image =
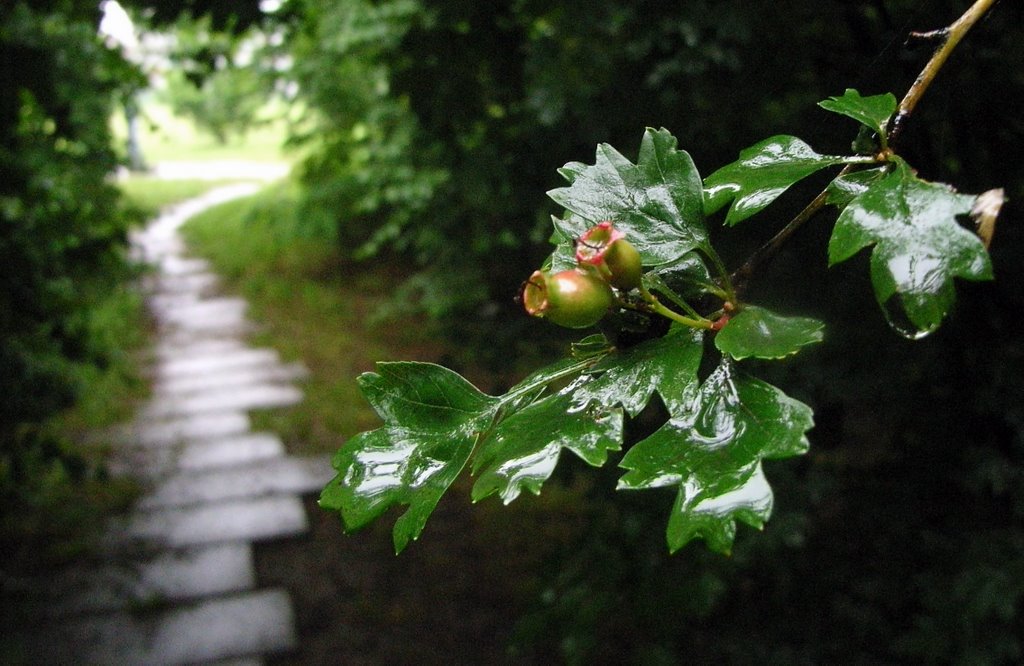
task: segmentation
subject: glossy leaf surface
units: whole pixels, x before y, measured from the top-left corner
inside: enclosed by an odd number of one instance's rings
[[[847,173],[837,177],[831,181],[827,187],[827,203],[842,209],[858,196],[864,193],[872,183],[883,177],[886,173],[885,168],[874,168]]]
[[[720,552],[728,552],[734,539],[736,519],[760,528],[771,512],[771,492],[761,472],[761,460],[799,455],[808,449],[805,433],[814,425],[810,408],[763,381],[737,375],[730,362],[725,362],[703,383],[686,411],[675,416],[657,431],[628,450],[620,465],[629,471],[620,479],[619,488],[632,489],[679,486],[678,494],[669,523],[667,537],[670,550],[674,552],[696,537],[705,538],[709,547]]]
[[[407,505],[408,509],[395,523],[393,534],[396,552],[403,550],[409,541],[417,538],[440,498],[462,470],[471,455],[478,433],[486,427],[498,405],[498,399],[483,394],[456,373],[440,366],[426,363],[379,363],[376,372],[362,375],[359,380],[361,390],[384,421],[384,427],[355,436],[338,451],[333,462],[338,474],[326,487],[320,497],[321,506],[339,511],[348,529],[356,529],[368,523],[394,504]]]
[[[777,359],[796,354],[802,347],[820,342],[823,338],[824,324],[818,320],[802,317],[783,317],[764,308],[748,305],[731,319],[715,336],[715,345],[719,350],[737,360],[748,358]]]
[[[676,139],[666,130],[647,129],[643,137],[637,162],[635,165],[608,144],[599,144],[594,165],[571,162],[558,171],[571,185],[548,192],[551,198],[573,214],[554,220],[557,234],[563,242],[578,237],[599,221],[612,220],[638,250],[645,265],[658,265],[675,259],[692,250],[707,247],[708,239],[703,220],[703,192],[699,175],[688,153],[678,150]]]
[[[818,154],[810,146],[800,139],[792,136],[777,135],[741,151],[737,161],[714,172],[705,179],[705,213],[710,214],[731,203],[725,222],[731,226],[761,211],[776,199],[793,184],[823,168],[844,162],[845,158]]]
[[[975,280],[992,279],[991,261],[980,239],[957,222],[957,216],[969,214],[976,197],[957,193],[946,186],[927,182],[917,178],[905,162],[897,161],[891,171],[873,183],[846,206],[836,223],[828,248],[830,266],[844,261],[866,247],[874,245],[870,260],[871,277],[876,297],[892,326],[907,337],[919,337],[937,328],[955,301],[954,277]]]
[[[885,136],[887,123],[897,108],[897,99],[890,93],[864,97],[855,89],[846,89],[843,96],[839,97],[834,96],[817,104],[823,109],[849,117],[859,122],[873,131],[879,136]]]
[[[489,435],[474,460],[473,471],[478,477],[472,492],[474,502],[496,492],[506,504],[513,501],[524,489],[538,495],[542,485],[554,470],[562,449],[568,449],[592,466],[601,466],[607,461],[607,451],[621,449],[623,420],[621,410],[603,408],[572,410],[571,389],[548,396],[502,420]]]
[[[636,416],[647,404],[656,390],[672,413],[683,409],[692,399],[698,386],[697,372],[702,354],[702,335],[699,331],[678,327],[661,338],[643,342],[633,347],[608,355],[590,371],[594,378],[576,390],[573,395],[574,409],[590,409],[596,406],[620,405],[630,416]]]

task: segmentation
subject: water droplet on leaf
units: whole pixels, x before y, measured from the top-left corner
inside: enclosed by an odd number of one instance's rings
[[[882,308],[885,318],[891,329],[901,336],[909,340],[920,340],[932,333],[938,328],[937,324],[930,327],[921,327],[912,322],[907,315],[900,295],[896,294],[886,301]]]

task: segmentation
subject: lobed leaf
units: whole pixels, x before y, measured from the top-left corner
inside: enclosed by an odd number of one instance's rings
[[[977,197],[957,193],[948,187],[919,179],[905,162],[897,159],[890,171],[870,184],[846,206],[836,222],[828,247],[829,265],[845,261],[864,248],[873,245],[870,261],[871,277],[876,297],[891,325],[907,337],[919,337],[937,328],[956,300],[953,279],[983,280],[992,278],[991,262],[981,240],[957,222],[957,216],[969,214]]]
[[[418,537],[441,497],[464,467],[472,452],[479,432],[489,423],[499,404],[498,399],[485,395],[456,373],[434,363],[378,363],[376,373],[363,374],[359,379],[361,390],[386,423],[383,427],[358,435],[346,443],[334,457],[333,464],[338,473],[321,493],[320,506],[340,512],[347,529],[356,529],[367,524],[393,505],[407,505],[408,509],[395,523],[393,534],[396,552],[401,552],[410,541]]]
[[[726,324],[715,336],[715,345],[719,350],[737,360],[748,358],[777,359],[796,354],[802,347],[822,341],[824,324],[816,319],[801,317],[784,317],[760,307],[747,305]]]
[[[471,493],[475,502],[497,492],[507,505],[525,489],[538,495],[542,485],[554,470],[562,450],[568,449],[592,466],[601,466],[607,461],[607,451],[621,449],[623,432],[622,410],[603,408],[588,410],[572,409],[571,389],[545,397],[500,422],[481,445],[474,461],[473,473],[479,475]]]
[[[691,250],[708,247],[708,238],[703,219],[703,192],[699,175],[688,153],[678,150],[676,139],[665,129],[656,130],[648,128],[643,136],[637,163],[632,163],[608,144],[599,144],[594,165],[571,162],[558,171],[571,185],[548,192],[549,196],[572,214],[555,220],[556,238],[562,245],[581,235],[590,226],[604,220],[612,220],[638,250],[645,265],[657,265],[673,260]]]
[[[635,346],[606,356],[589,371],[595,378],[579,387],[573,395],[573,408],[579,410],[589,409],[594,405],[602,406],[618,405],[632,416],[636,416],[645,407],[656,390],[671,413],[681,410],[691,402],[699,383],[697,373],[702,355],[702,332],[684,327],[676,327],[663,337],[645,341]]]
[[[859,122],[873,131],[880,137],[885,137],[887,123],[897,108],[897,101],[894,95],[887,93],[879,95],[864,97],[855,89],[846,89],[843,96],[839,97],[833,96],[828,99],[818,103],[820,107],[829,111],[849,117]]]
[[[848,158],[820,155],[801,139],[792,136],[778,135],[769,138],[742,151],[737,161],[721,168],[710,175],[704,180],[705,200],[705,214],[711,214],[731,203],[725,222],[729,226],[739,223],[764,209],[795,183],[823,168],[844,162]]]
[[[619,488],[640,489],[679,485],[678,494],[669,523],[667,537],[670,550],[674,552],[696,537],[704,538],[714,551],[728,552],[735,534],[735,521],[739,520],[758,527],[768,518],[771,508],[771,493],[760,467],[762,460],[797,455],[807,451],[808,443],[805,434],[814,424],[810,407],[787,396],[775,387],[755,379],[735,375],[731,362],[725,361],[703,383],[687,410],[674,416],[656,432],[630,449],[619,464],[629,471],[620,479]]]

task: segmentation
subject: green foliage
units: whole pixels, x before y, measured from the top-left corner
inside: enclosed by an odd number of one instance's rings
[[[926,182],[916,177],[905,161],[897,160],[891,169],[867,185],[865,189],[847,204],[836,223],[828,248],[830,265],[848,259],[863,248],[874,245],[871,257],[871,275],[876,297],[895,328],[910,336],[918,336],[935,330],[952,307],[955,297],[953,277],[982,281],[992,278],[991,264],[984,246],[977,236],[959,225],[956,218],[970,213],[976,197],[956,193],[947,186]],[[907,317],[909,327],[897,318],[903,312]],[[895,307],[889,301],[895,297],[898,303]]]
[[[730,552],[738,520],[760,529],[771,514],[773,498],[761,461],[803,454],[810,445],[805,434],[813,425],[811,409],[770,384],[738,374],[731,359],[787,357],[823,339],[821,323],[811,318],[782,317],[765,308],[738,303],[730,278],[710,240],[703,216],[733,202],[724,222],[728,227],[761,211],[796,181],[826,166],[863,161],[855,157],[822,157],[796,137],[774,137],[740,153],[740,158],[702,181],[692,160],[667,130],[646,130],[635,165],[609,145],[599,145],[594,166],[571,162],[559,171],[571,184],[548,194],[568,211],[563,219],[554,218],[556,250],[547,263],[557,267],[580,261],[579,275],[601,280],[612,278],[589,260],[598,246],[588,246],[583,260],[574,245],[624,233],[648,267],[693,260],[694,250],[711,260],[718,279],[703,282],[703,295],[724,301],[721,311],[707,318],[662,280],[651,284],[684,313],[668,309],[643,285],[616,290],[621,316],[634,311],[675,321],[676,330],[621,349],[588,338],[586,355],[535,375],[500,397],[486,396],[453,372],[435,365],[388,363],[359,379],[362,391],[384,421],[385,427],[358,436],[339,451],[333,462],[339,473],[321,496],[321,506],[339,511],[350,529],[361,527],[397,503],[411,507],[394,525],[394,543],[399,552],[420,535],[433,508],[469,461],[478,477],[473,494],[474,501],[497,492],[507,504],[525,489],[536,494],[551,475],[562,449],[567,447],[590,465],[600,466],[623,445],[623,412],[637,418],[657,391],[668,415],[656,432],[632,445],[622,459],[621,490],[679,486],[667,530],[668,549],[674,552],[699,536],[715,551]],[[885,175],[855,181],[862,190],[846,203],[829,243],[829,262],[836,263],[877,242],[871,273],[880,304],[897,295],[908,317],[925,334],[938,327],[955,298],[951,277],[991,278],[990,263],[981,242],[952,219],[971,210],[974,198],[916,179],[903,159],[886,152],[868,161]],[[850,89],[843,98],[830,99],[824,106],[881,127],[893,110],[892,95],[864,98]],[[707,329],[723,357],[705,379],[698,374]],[[530,314],[543,314],[525,295]],[[852,191],[846,180],[838,191]]]
[[[174,27],[175,44],[174,57],[179,66],[169,73],[165,94],[176,114],[192,120],[196,127],[211,134],[221,146],[226,144],[232,135],[243,136],[260,122],[259,113],[267,102],[267,84],[260,69],[249,62],[240,62],[239,50],[245,45],[252,50],[257,33],[232,35],[212,30],[209,16],[197,20],[179,20]]]
[[[783,317],[761,307],[748,305],[725,325],[715,337],[715,345],[722,352],[737,360],[748,358],[778,359],[797,353],[802,347],[821,342],[823,338],[824,323],[814,319],[803,317]]]
[[[0,328],[0,478],[0,502],[4,507],[0,545],[7,556],[3,572],[6,581],[54,561],[54,549],[82,546],[77,537],[96,524],[88,494],[105,489],[71,439],[82,430],[117,418],[137,390],[128,353],[141,323],[139,299],[124,291],[123,282],[132,275],[125,258],[127,225],[133,220],[125,211],[108,177],[116,164],[107,122],[114,104],[138,87],[142,77],[97,38],[95,4],[14,2],[0,8]]]
[[[821,108],[852,118],[874,132],[879,139],[884,142],[887,136],[887,126],[890,119],[897,109],[897,101],[894,95],[890,94],[879,95],[865,98],[855,89],[847,89],[842,97],[834,96],[824,101],[818,103]]]
[[[623,230],[640,253],[645,265],[665,264],[695,249],[707,250],[709,246],[702,213],[700,178],[689,154],[676,148],[676,139],[666,130],[648,130],[643,135],[637,165],[632,164],[611,146],[599,145],[594,166],[571,162],[558,171],[572,185],[549,192],[549,196],[573,214],[555,224],[561,243],[561,249],[571,255],[573,242],[588,227],[602,220],[613,220],[617,228]]]
[[[726,219],[726,225],[733,225],[763,210],[796,182],[826,167],[842,163],[844,158],[820,155],[802,140],[791,136],[774,136],[742,151],[737,162],[722,168],[708,176],[705,181],[705,212],[711,215],[727,204],[731,204]]]
[[[128,219],[118,209],[116,190],[106,179],[114,164],[106,122],[114,97],[136,83],[131,69],[98,41],[93,24],[68,15],[36,13],[22,2],[5,11],[0,35],[0,60],[6,64],[0,106],[0,184],[0,345],[0,391],[10,397],[0,410],[0,438],[6,443],[23,428],[18,424],[36,422],[71,402],[75,387],[68,383],[67,362],[101,363],[110,350],[89,333],[90,308],[126,273],[123,254]]]

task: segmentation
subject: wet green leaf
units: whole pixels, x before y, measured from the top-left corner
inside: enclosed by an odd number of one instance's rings
[[[676,260],[656,267],[644,274],[644,284],[650,290],[658,292],[674,301],[676,295],[686,298],[695,298],[705,293],[708,285],[712,285],[713,281],[707,266],[705,262],[697,252],[691,252]]]
[[[640,489],[670,486],[679,487],[667,534],[669,549],[674,552],[696,537],[704,538],[713,550],[727,553],[734,539],[736,519],[759,528],[771,513],[771,492],[760,468],[761,460],[799,455],[808,449],[805,433],[814,425],[810,408],[763,381],[736,375],[730,362],[723,362],[703,384],[687,409],[676,415],[656,432],[630,449],[620,464],[629,471],[620,479],[619,488]]]
[[[828,248],[830,266],[844,261],[866,247],[874,245],[870,260],[871,277],[877,299],[892,326],[907,337],[916,338],[935,330],[955,302],[954,277],[980,281],[992,278],[991,261],[980,239],[957,222],[957,216],[969,214],[976,197],[958,194],[947,186],[924,181],[916,177],[906,163],[899,159],[887,174],[872,183],[846,206],[836,223]]]
[[[704,181],[705,197],[705,214],[712,214],[731,202],[725,223],[731,226],[763,210],[793,184],[823,168],[844,162],[847,158],[820,155],[801,139],[792,136],[778,135],[769,138],[742,151],[737,161],[725,166],[708,176]]]
[[[880,137],[884,137],[886,133],[886,126],[897,107],[897,99],[890,93],[864,97],[855,89],[846,89],[843,96],[839,97],[834,96],[817,104],[823,109],[852,118],[872,130]]]
[[[590,371],[594,379],[578,388],[573,395],[574,409],[583,409],[595,406],[621,406],[632,416],[636,416],[646,405],[656,390],[672,414],[682,410],[692,399],[698,387],[697,372],[702,354],[702,332],[683,327],[675,327],[664,337],[643,342],[633,347],[608,355]]]
[[[800,317],[784,317],[760,307],[748,305],[731,319],[715,336],[715,345],[719,350],[737,360],[747,358],[777,359],[796,354],[802,347],[820,342],[823,338],[824,324],[816,319]]]
[[[608,451],[621,449],[623,420],[621,410],[602,408],[582,410],[572,409],[571,387],[565,391],[545,397],[500,422],[481,445],[473,464],[473,471],[478,477],[472,492],[474,502],[497,492],[506,504],[513,501],[524,489],[538,495],[542,485],[552,473],[563,449],[570,450],[590,465],[601,466],[606,462]]]
[[[378,363],[377,372],[362,375],[359,380],[361,389],[385,423],[383,427],[359,435],[348,441],[336,454],[333,463],[338,474],[321,493],[320,505],[340,512],[347,528],[356,529],[367,524],[393,505],[408,505],[408,510],[396,521],[393,531],[396,552],[401,552],[410,541],[417,538],[437,503],[468,461],[479,432],[489,423],[499,403],[498,399],[483,394],[456,373],[432,363]]]
[[[638,250],[645,265],[656,265],[673,260],[691,250],[707,247],[708,239],[703,219],[703,193],[699,175],[688,153],[678,150],[676,139],[666,130],[648,129],[643,136],[638,159],[635,165],[608,144],[598,145],[594,166],[571,162],[558,171],[571,185],[550,191],[549,196],[573,214],[554,220],[556,236],[563,246],[601,220],[612,220]]]
[[[871,184],[886,174],[886,168],[878,168],[855,171],[836,177],[827,187],[827,203],[842,209],[858,196],[866,191]]]

